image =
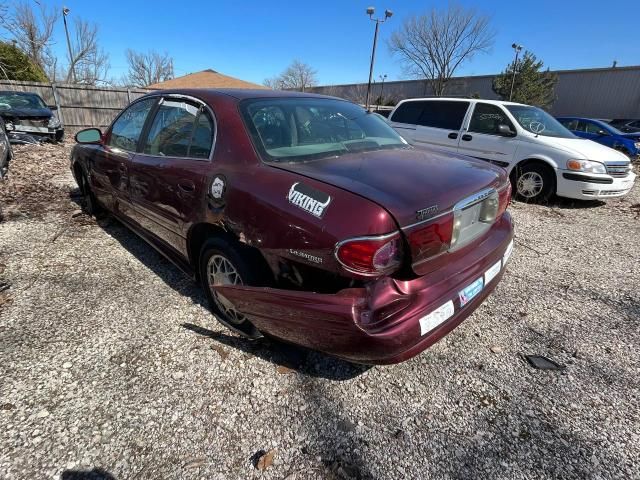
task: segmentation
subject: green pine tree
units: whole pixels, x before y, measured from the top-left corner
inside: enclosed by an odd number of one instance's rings
[[[48,78],[42,69],[32,61],[18,48],[10,43],[0,42],[0,79],[42,82],[48,82]]]
[[[511,62],[503,73],[494,78],[492,87],[495,93],[500,96],[502,100],[509,100],[513,78],[514,67],[516,72],[511,101],[537,106],[547,109],[550,108],[555,98],[554,90],[557,80],[557,76],[547,70],[542,72],[543,62],[537,60],[535,55],[529,51],[525,51],[524,55],[518,59],[517,63]]]

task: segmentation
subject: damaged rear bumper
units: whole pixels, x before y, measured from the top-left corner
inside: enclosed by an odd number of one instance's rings
[[[469,251],[435,272],[410,281],[400,281],[389,278],[381,278],[361,288],[344,289],[335,294],[324,294],[257,287],[235,286],[220,286],[215,289],[251,320],[258,329],[272,336],[317,350],[354,362],[370,364],[388,364],[401,362],[418,354],[436,342],[456,327],[476,309],[495,287],[503,274],[507,258],[513,245],[513,232],[510,214],[505,213],[482,242],[469,247]]]

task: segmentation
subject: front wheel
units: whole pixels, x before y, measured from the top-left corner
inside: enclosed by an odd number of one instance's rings
[[[245,252],[241,245],[237,245],[225,238],[212,238],[205,243],[200,254],[199,269],[201,282],[213,312],[218,320],[228,328],[250,339],[256,339],[262,337],[260,331],[240,312],[234,306],[231,302],[215,291],[214,287],[222,285],[244,285],[259,286],[265,284],[264,278],[255,266],[259,261],[249,262],[247,258],[251,256],[249,251]]]
[[[514,188],[516,199],[527,202],[538,203],[547,201],[555,191],[555,175],[552,169],[545,165],[538,163],[532,163],[516,168],[514,179]]]

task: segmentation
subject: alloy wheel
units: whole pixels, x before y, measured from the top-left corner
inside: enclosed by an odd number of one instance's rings
[[[535,197],[542,192],[544,185],[544,181],[542,176],[540,173],[533,171],[525,172],[518,178],[517,185],[517,192],[523,197],[530,199]]]
[[[246,321],[246,317],[236,310],[232,304],[226,299],[217,293],[213,287],[223,285],[242,285],[243,281],[235,266],[224,256],[217,254],[212,255],[207,264],[207,268],[208,284],[212,295],[216,304],[220,309],[226,315],[228,320],[234,324],[239,325]]]

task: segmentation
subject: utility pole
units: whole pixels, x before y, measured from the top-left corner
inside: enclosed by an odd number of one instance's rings
[[[510,92],[509,101],[513,100],[512,99],[513,92],[515,80],[517,64],[519,52],[523,49],[522,45],[517,44],[513,42],[512,47],[515,51],[515,60],[513,66],[513,71],[512,82]]]
[[[381,86],[380,97],[379,99],[384,103],[383,93],[384,89],[384,84],[386,77],[387,79],[387,74],[383,74],[385,75],[379,75],[379,77],[381,80]],[[378,108],[379,106],[379,101],[378,103]]]
[[[64,6],[62,11],[63,15],[63,19],[66,36],[67,43],[69,55],[69,60],[70,64],[69,64],[71,71],[74,84],[77,83],[75,72],[75,67],[73,64],[73,58],[70,39],[68,29],[66,16],[70,13],[70,9]]]
[[[385,22],[389,18],[394,14],[391,10],[385,10],[385,17],[382,19],[374,19],[373,16],[375,12],[374,7],[368,7],[366,12],[369,16],[370,20],[376,23],[375,27],[373,43],[371,57],[369,77],[365,104],[367,112],[369,110],[370,102],[371,91],[371,87],[373,76],[373,72],[378,33],[380,24]]]

